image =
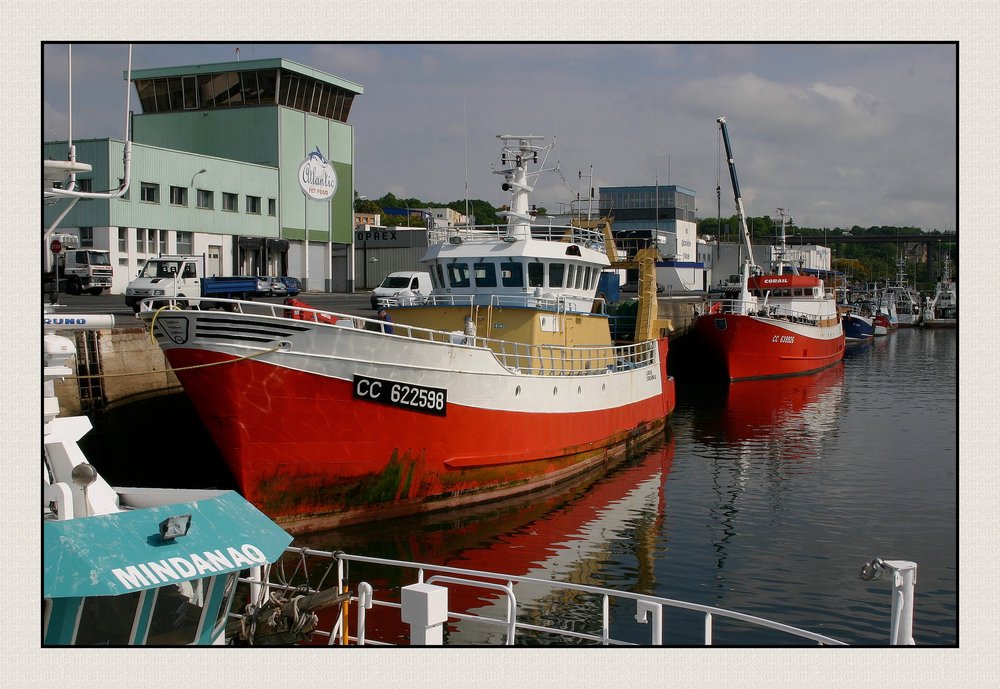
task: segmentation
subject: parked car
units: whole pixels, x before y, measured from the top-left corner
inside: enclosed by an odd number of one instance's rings
[[[636,280],[632,280],[624,283],[620,288],[620,292],[637,293],[639,289],[639,282]],[[663,293],[665,289],[661,283],[657,282],[656,285],[656,293]]]
[[[269,278],[269,288],[271,296],[287,296],[287,288],[284,282],[280,279],[276,277]]]
[[[254,296],[262,297],[263,296],[270,296],[271,293],[270,288],[270,279],[259,275],[256,279],[256,289]]]
[[[283,276],[278,279],[283,283],[286,288],[287,296],[294,297],[301,293],[301,283],[299,278]]]

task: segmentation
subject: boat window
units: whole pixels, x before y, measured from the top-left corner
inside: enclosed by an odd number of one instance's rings
[[[580,247],[574,244],[569,245],[566,250],[566,255],[575,256],[581,256]]]
[[[75,645],[82,646],[104,645],[115,646],[128,645],[133,624],[139,601],[140,591],[117,596],[88,597],[84,599]]]
[[[576,271],[577,267],[576,264],[570,263],[568,266],[568,270],[565,285],[566,289],[573,289],[576,277]]]
[[[577,268],[575,280],[575,289],[579,290],[583,287],[584,271],[584,266],[578,266]]]
[[[563,287],[563,283],[565,268],[565,264],[561,263],[552,263],[549,267],[549,287],[556,287],[560,288]]]
[[[528,264],[528,283],[530,287],[541,287],[544,283],[544,264],[540,263],[533,263]]]
[[[483,262],[478,262],[473,264],[473,270],[475,275],[476,287],[496,287],[497,283],[496,278],[495,267],[493,263]]]
[[[435,269],[436,267],[437,285],[440,288],[445,288],[446,286],[443,269],[441,264],[436,264]]]
[[[505,287],[524,287],[523,267],[521,263],[515,262],[501,262],[500,267],[502,285]]]
[[[227,615],[233,604],[233,597],[236,589],[237,579],[237,573],[233,572],[227,575],[224,587],[222,601],[217,614],[213,633],[213,637],[218,636],[223,630],[227,621]],[[221,578],[217,578],[216,587],[221,582]]]
[[[151,645],[186,645],[194,642],[201,618],[204,604],[203,579],[164,586],[158,590],[152,613],[147,641]]]
[[[591,266],[586,266],[584,274],[583,289],[588,290],[592,288],[591,281]]]
[[[781,296],[786,297],[790,297],[791,295],[791,290],[786,288],[786,289],[781,290]]]
[[[468,264],[464,263],[453,263],[448,265],[448,275],[450,284],[454,288],[466,288],[470,286],[470,278]]]
[[[803,292],[801,288],[795,288],[794,291],[794,296],[803,296]]]

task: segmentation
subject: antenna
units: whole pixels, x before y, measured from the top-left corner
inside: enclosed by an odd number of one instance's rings
[[[468,139],[467,122],[466,99],[465,89],[463,88],[462,94],[463,96],[463,123],[464,137],[465,159],[465,204],[466,226],[471,224],[469,208],[469,193],[468,170]]]
[[[659,190],[658,177],[658,145],[656,107],[655,97],[654,99],[654,115],[653,119],[654,137],[654,197],[655,201],[654,218],[654,244],[659,236],[659,199],[658,194]]]

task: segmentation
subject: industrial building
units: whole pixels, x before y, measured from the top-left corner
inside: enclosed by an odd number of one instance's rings
[[[355,270],[353,250],[354,132],[348,121],[355,96],[363,95],[362,86],[292,61],[276,58],[132,71],[132,79],[143,112],[131,115],[132,147],[130,191],[121,199],[79,201],[60,223],[60,232],[78,235],[81,246],[109,250],[115,274],[111,292],[120,294],[147,258],[166,253],[206,255],[208,275],[288,275],[299,277],[307,290],[353,291]],[[112,139],[74,140],[76,159],[90,164],[93,171],[76,176],[79,190],[88,191],[114,189],[121,183],[124,141]],[[44,142],[44,158],[65,160],[69,145],[67,141]],[[65,209],[62,201],[44,207],[43,222],[47,228]],[[44,250],[43,271],[52,259]]]

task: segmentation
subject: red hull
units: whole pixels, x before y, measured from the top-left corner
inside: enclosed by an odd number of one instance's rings
[[[841,327],[806,326],[790,324],[786,321],[725,313],[716,313],[697,317],[694,326],[695,334],[705,345],[709,353],[731,381],[801,375],[822,370],[841,361],[845,350],[845,339]]]
[[[178,376],[246,498],[292,533],[440,509],[518,494],[570,478],[626,453],[663,431],[667,415],[674,409],[674,381],[666,376],[666,343],[661,342],[662,395],[617,408],[568,414],[505,412],[450,404],[446,417],[423,414],[353,398],[353,383],[248,360],[223,365],[177,372]],[[167,351],[168,361],[176,369],[235,358],[207,350],[177,348]]]

